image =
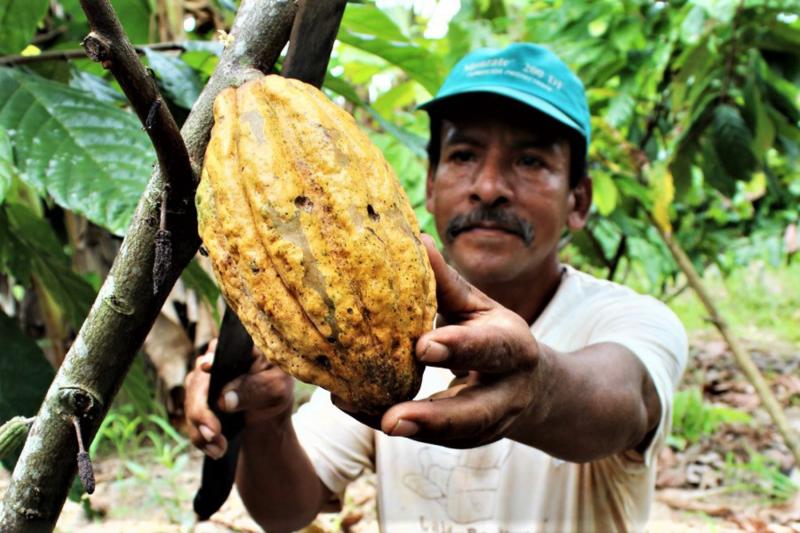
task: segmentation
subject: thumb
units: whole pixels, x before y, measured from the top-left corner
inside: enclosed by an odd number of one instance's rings
[[[436,289],[438,308],[438,312],[446,317],[456,314],[467,314],[488,309],[492,306],[490,299],[467,281],[451,267],[446,263],[442,255],[437,249],[433,240],[430,236],[422,234],[422,240],[425,246],[436,281]]]

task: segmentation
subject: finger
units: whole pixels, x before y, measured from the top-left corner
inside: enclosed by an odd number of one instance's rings
[[[435,401],[426,400],[407,402],[393,406],[385,413],[381,422],[381,430],[392,436],[406,436],[420,441],[456,447],[471,447],[488,443],[503,437],[505,432],[527,405],[515,387],[510,387],[508,383],[494,383],[489,385],[463,386],[454,395],[440,397]]]
[[[448,315],[473,313],[490,308],[493,302],[481,292],[465,280],[453,269],[446,263],[441,253],[437,250],[433,239],[427,235],[422,235],[422,240],[426,248],[430,262],[436,281],[436,287],[438,310],[447,319]]]
[[[184,405],[190,440],[192,444],[211,457],[216,459],[222,456],[227,448],[227,441],[221,433],[221,425],[219,420],[210,409],[207,403],[208,387],[210,379],[208,374],[200,370],[196,369],[188,375],[185,384],[186,396]]]
[[[526,324],[512,324],[518,317],[510,314],[506,317],[499,317],[490,322],[477,326],[469,325],[465,326],[459,325],[445,326],[426,333],[418,341],[416,347],[416,358],[427,365],[449,368],[455,372],[476,371],[484,373],[495,374],[533,368],[538,360],[538,344]]]
[[[243,375],[233,380],[224,387],[218,399],[218,407],[225,412],[252,411],[266,410],[278,407],[283,407],[291,403],[293,388],[293,382],[291,377],[278,368],[273,368],[253,374]]]
[[[205,372],[210,372],[213,365],[214,356],[214,352],[210,352],[203,355],[198,356],[195,361],[195,367]]]

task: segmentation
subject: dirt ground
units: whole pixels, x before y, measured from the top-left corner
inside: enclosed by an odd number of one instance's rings
[[[649,529],[653,533],[709,531],[800,532],[800,490],[787,501],[779,503],[763,494],[764,475],[739,480],[738,486],[731,483],[729,461],[734,457],[751,457],[753,451],[779,465],[781,473],[800,486],[800,471],[763,411],[752,388],[739,373],[724,344],[712,336],[692,338],[692,358],[681,388],[700,386],[705,402],[733,407],[753,416],[752,423],[725,425],[713,434],[680,450],[667,447],[660,455],[656,499],[653,504]],[[156,462],[144,449],[142,455],[124,460],[112,457],[95,462],[97,489],[83,504],[68,500],[55,530],[62,532],[185,532],[212,533],[261,531],[248,516],[235,490],[221,510],[208,521],[197,524],[190,505],[200,478],[202,456],[196,449],[181,455],[170,468]],[[757,345],[747,346],[756,363],[765,374],[795,430],[800,432],[800,354],[797,347],[776,345],[770,341],[768,351]],[[341,513],[320,515],[305,533],[353,532],[352,533],[378,532],[375,504],[375,476],[367,475],[350,485]],[[0,470],[0,498],[4,494],[9,478],[8,472]],[[85,511],[91,507],[93,519]]]

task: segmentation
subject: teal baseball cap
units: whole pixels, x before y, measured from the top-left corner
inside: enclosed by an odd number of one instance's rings
[[[590,115],[583,85],[577,77],[559,57],[545,47],[529,43],[515,43],[501,49],[484,48],[471,52],[456,64],[434,98],[418,107],[430,113],[441,103],[457,96],[473,93],[491,93],[514,99],[543,113],[578,132],[583,138],[587,148],[590,140]]]

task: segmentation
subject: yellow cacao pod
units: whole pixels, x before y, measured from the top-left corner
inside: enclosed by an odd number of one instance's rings
[[[311,85],[277,76],[267,76],[221,92],[214,104],[214,125],[196,198],[200,233],[226,301],[237,314],[257,345],[273,363],[301,380],[321,386],[366,412],[377,412],[394,403],[411,398],[419,388],[422,370],[413,357],[414,345],[420,335],[431,328],[435,312],[435,282],[413,210],[388,162],[357,125],[354,119]]]

